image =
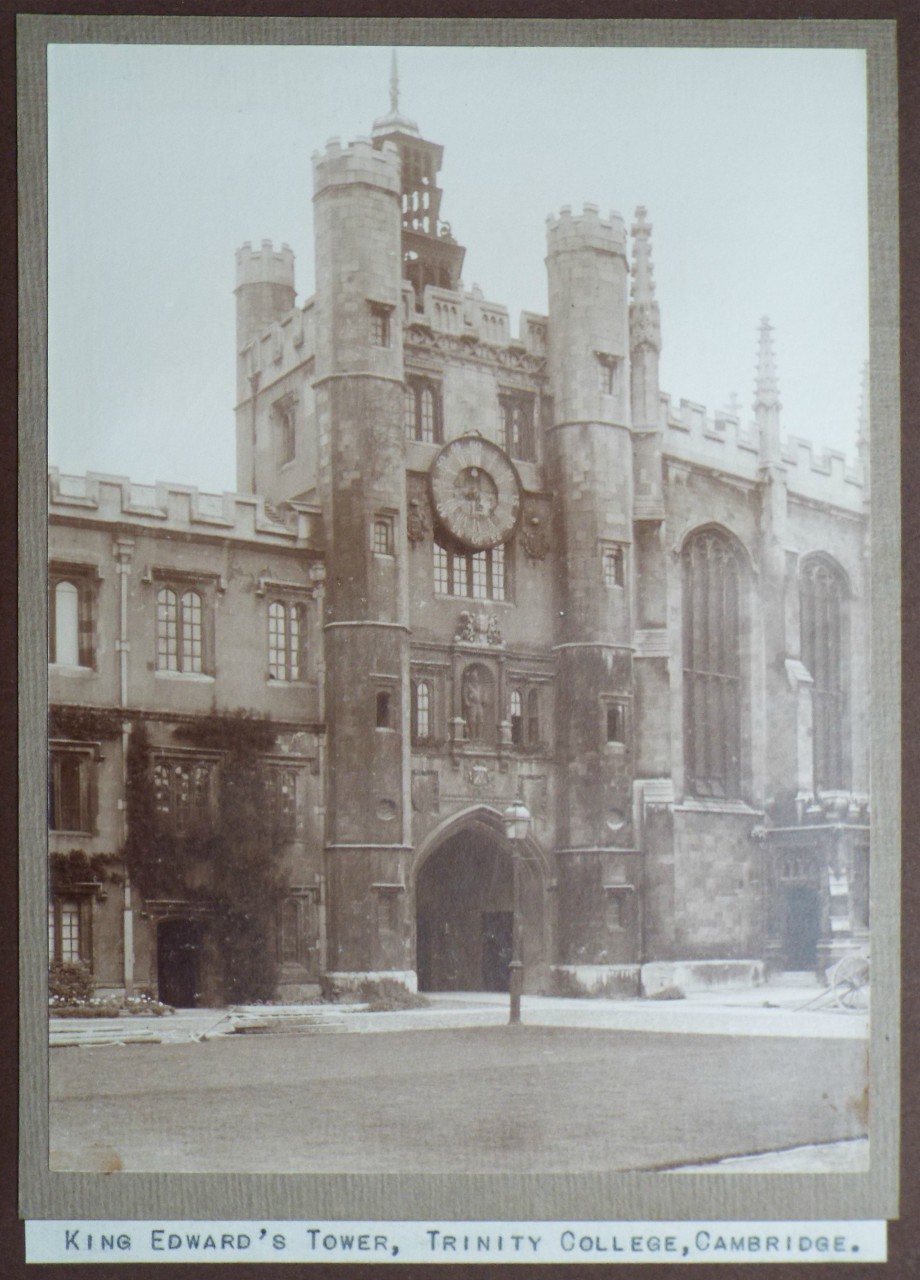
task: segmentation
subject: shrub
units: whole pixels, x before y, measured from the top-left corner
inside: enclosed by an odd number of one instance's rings
[[[393,979],[384,978],[373,980],[366,980],[361,983],[357,994],[359,1002],[366,1004],[368,1012],[393,1011],[425,1007],[430,1003],[425,996],[410,990],[401,983]]]
[[[84,964],[64,962],[53,962],[49,969],[49,997],[60,1002],[77,1003],[88,1000],[92,997],[95,987],[92,974]]]

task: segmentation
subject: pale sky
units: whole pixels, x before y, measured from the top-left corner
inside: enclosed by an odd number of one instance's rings
[[[565,205],[619,210],[630,226],[637,204],[648,208],[663,336],[662,388],[718,410],[737,392],[745,420],[751,415],[758,325],[763,314],[773,322],[784,431],[854,455],[862,366],[868,355],[868,300],[865,63],[859,50],[411,47],[399,49],[401,107],[427,138],[444,145],[442,216],[467,250],[463,283],[508,306],[515,334],[521,309],[546,314],[545,219]],[[389,47],[102,45],[49,48],[49,461],[66,472],[107,471],[141,482],[178,481],[212,491],[234,488],[234,252],[245,240],[287,242],[295,252],[298,305],[313,292],[312,156],[333,135],[350,142],[389,110]]]

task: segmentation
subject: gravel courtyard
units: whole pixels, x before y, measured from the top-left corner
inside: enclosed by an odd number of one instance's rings
[[[654,1034],[630,1031],[524,1026],[397,1032],[384,1035],[231,1036],[202,1043],[60,1048],[51,1053],[51,1169],[59,1171],[97,1170],[167,1172],[551,1172],[652,1169],[860,1136],[866,1133],[866,1045],[858,1040]]]

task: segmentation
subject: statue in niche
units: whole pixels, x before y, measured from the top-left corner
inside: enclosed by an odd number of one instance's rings
[[[485,693],[479,669],[474,666],[465,671],[462,687],[462,700],[467,740],[472,741],[482,741],[485,704]]]
[[[410,542],[417,542],[424,541],[430,533],[430,524],[427,503],[417,498],[412,498],[409,503],[409,507],[407,515],[407,535]]]
[[[549,540],[541,524],[539,517],[531,514],[523,529],[521,539],[524,550],[529,559],[540,561],[544,560],[549,550]]]
[[[503,643],[501,627],[499,620],[496,615],[489,615],[486,628],[486,634],[487,642],[492,645],[500,645]]]
[[[476,638],[476,633],[472,615],[469,611],[465,610],[460,613],[455,634],[454,639],[463,643],[474,643]]]

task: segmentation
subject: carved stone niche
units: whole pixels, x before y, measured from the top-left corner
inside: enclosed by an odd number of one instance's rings
[[[460,683],[460,713],[464,727],[464,738],[467,743],[494,744],[496,733],[496,688],[493,674],[488,667],[480,663],[471,663],[464,669]]]
[[[522,515],[519,536],[520,544],[526,557],[533,561],[544,561],[551,547],[550,530],[550,512],[537,502],[526,502]]]
[[[500,622],[497,616],[484,611],[478,612],[463,610],[459,615],[453,639],[454,644],[496,648],[504,646]]]
[[[431,536],[432,520],[427,487],[425,477],[409,476],[407,495],[407,538],[412,543],[424,542]]]

